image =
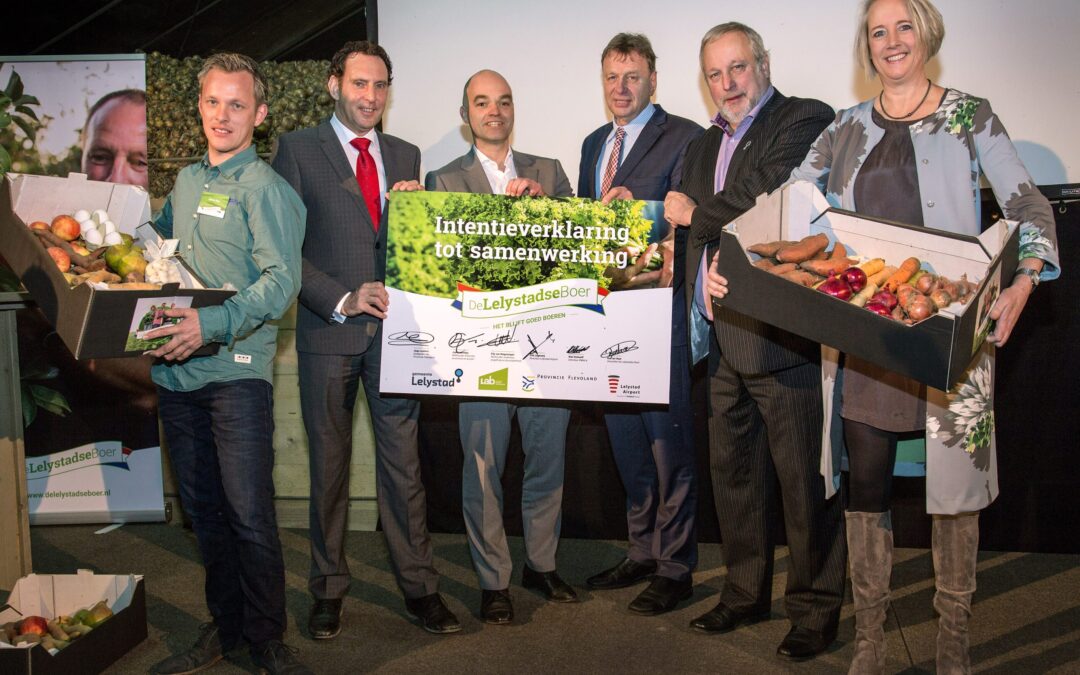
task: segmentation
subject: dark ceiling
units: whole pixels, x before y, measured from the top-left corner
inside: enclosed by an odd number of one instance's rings
[[[285,61],[329,58],[345,41],[361,39],[375,35],[374,1],[356,0],[109,0],[95,2],[21,3],[17,23],[10,18],[0,52],[13,55],[60,55],[147,52],[157,51],[174,57],[203,56],[220,51],[238,51],[259,60]]]

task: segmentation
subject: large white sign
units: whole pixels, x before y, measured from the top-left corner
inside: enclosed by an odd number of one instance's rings
[[[666,229],[656,203],[630,202],[607,206],[585,199],[510,198],[501,196],[436,193],[397,193],[391,202],[387,282],[391,310],[383,325],[381,392],[529,399],[616,401],[662,404],[668,403],[672,298],[670,288],[619,290],[617,281]]]

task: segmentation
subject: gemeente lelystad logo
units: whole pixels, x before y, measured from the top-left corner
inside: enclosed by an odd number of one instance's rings
[[[452,388],[461,381],[464,372],[461,368],[454,370],[454,378],[448,378],[440,377],[430,372],[414,372],[411,377],[411,385],[426,388]]]

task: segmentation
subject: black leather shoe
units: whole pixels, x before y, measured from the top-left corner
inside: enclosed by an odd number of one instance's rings
[[[645,590],[640,593],[630,604],[628,608],[631,612],[642,615],[658,615],[675,609],[679,602],[692,596],[692,580],[688,578],[681,581],[656,575]]]
[[[440,594],[435,593],[415,599],[406,598],[405,602],[407,610],[411,615],[419,619],[424,630],[434,634],[445,634],[454,633],[461,630],[461,626],[457,618],[447,607]]]
[[[590,589],[601,590],[619,589],[637,584],[652,577],[656,570],[656,562],[642,563],[625,558],[615,566],[591,577],[586,580],[586,584]]]
[[[836,638],[836,629],[826,633],[794,625],[776,650],[778,655],[794,660],[802,660],[811,658],[825,651]]]
[[[513,619],[513,609],[508,589],[496,590],[489,590],[483,589],[481,599],[481,617],[484,622],[497,625],[503,625],[511,623]]]
[[[298,650],[287,645],[278,640],[271,640],[252,647],[251,652],[252,661],[261,675],[314,675],[314,672],[298,660],[296,656]]]
[[[702,632],[712,634],[726,633],[741,625],[754,623],[768,619],[770,610],[752,608],[741,610],[735,610],[720,602],[716,607],[705,614],[691,621],[691,627]]]
[[[523,570],[522,585],[526,588],[538,590],[551,602],[564,603],[578,602],[578,597],[573,588],[563,581],[556,571],[544,572],[537,572],[526,565]]]
[[[311,637],[317,640],[334,638],[341,632],[340,619],[342,611],[342,599],[316,599],[309,616],[308,626]]]
[[[223,647],[219,629],[213,623],[207,623],[200,626],[200,634],[195,643],[191,648],[179,654],[172,655],[155,665],[150,672],[159,675],[181,675],[197,672],[212,666],[222,659],[228,648]]]

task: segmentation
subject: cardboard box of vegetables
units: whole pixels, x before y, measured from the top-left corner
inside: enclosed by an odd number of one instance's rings
[[[720,303],[731,309],[868,360],[939,389],[948,390],[962,374],[993,327],[988,315],[1002,288],[1010,282],[1017,264],[1019,232],[1015,222],[999,221],[977,237],[879,220],[831,207],[818,190],[810,183],[796,183],[772,194],[759,196],[754,207],[725,227],[721,236],[719,270],[729,281],[729,293]]]
[[[0,672],[15,675],[41,675],[77,673],[100,673],[147,637],[145,592],[142,576],[95,574],[88,570],[80,570],[74,575],[29,575],[18,580],[4,605],[0,606]]]
[[[149,197],[139,187],[87,180],[84,174],[71,174],[66,178],[9,173],[0,183],[0,251],[76,359],[135,356],[143,352],[127,348],[135,311],[148,304],[143,299],[161,299],[152,305],[182,302],[196,308],[223,303],[235,291],[208,288],[177,259],[155,257],[151,252],[162,254],[160,241],[148,242],[146,233],[157,239],[151,227],[138,228],[150,219]],[[218,345],[209,345],[196,353],[211,353]]]

